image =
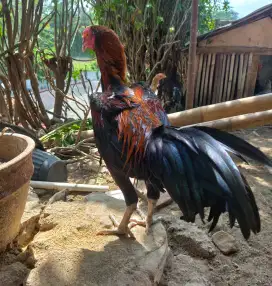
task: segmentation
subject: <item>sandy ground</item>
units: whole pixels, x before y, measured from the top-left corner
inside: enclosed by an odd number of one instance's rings
[[[231,231],[228,227],[228,221],[226,216],[222,217],[215,231],[222,229],[232,234],[235,238],[239,247],[239,252],[230,256],[225,256],[219,253],[214,259],[204,261],[208,266],[209,272],[204,274],[210,282],[206,285],[257,285],[272,286],[272,174],[270,169],[250,161],[251,165],[247,165],[243,163],[238,164],[244,174],[247,178],[254,192],[260,212],[262,224],[262,229],[261,233],[255,236],[253,234],[247,243],[243,238],[237,225]],[[86,164],[75,164],[70,167],[69,180],[84,183],[109,185],[112,190],[118,188],[110,176],[106,171],[98,173],[94,171]],[[245,139],[260,149],[272,159],[272,126],[245,130],[235,132],[235,134]],[[165,271],[162,285],[179,285],[179,267],[173,268]],[[182,253],[182,249],[172,249],[174,254],[174,265],[179,262],[175,257],[179,252]],[[197,222],[200,228],[207,230],[208,226]],[[163,212],[167,213],[170,209],[166,208]]]

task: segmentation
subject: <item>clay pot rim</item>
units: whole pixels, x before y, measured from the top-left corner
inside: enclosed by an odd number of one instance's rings
[[[21,134],[15,133],[6,133],[0,136],[13,136],[17,138],[20,138],[26,141],[27,145],[26,149],[17,156],[14,158],[5,163],[2,163],[0,166],[0,172],[19,162],[31,154],[35,147],[35,143],[34,140],[27,136]]]

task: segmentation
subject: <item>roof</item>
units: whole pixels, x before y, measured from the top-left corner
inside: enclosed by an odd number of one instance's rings
[[[214,30],[202,35],[198,36],[198,41],[201,41],[206,39],[228,31],[237,28],[248,24],[262,19],[267,17],[271,17],[272,19],[272,4],[269,4],[265,6],[240,19],[233,22],[227,25]]]

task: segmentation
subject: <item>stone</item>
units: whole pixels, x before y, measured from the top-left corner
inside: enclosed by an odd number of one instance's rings
[[[130,178],[131,183],[141,192],[143,192],[145,195],[147,192],[145,182],[142,180],[138,180],[138,181],[133,178]],[[135,181],[135,184],[134,183]]]
[[[169,251],[166,231],[161,223],[154,224],[150,234],[146,236],[144,227],[137,226],[132,229],[136,239],[113,236],[99,236],[95,234],[106,225],[111,226],[109,214],[114,215],[119,222],[125,209],[125,201],[100,193],[95,193],[87,196],[86,201],[63,202],[59,201],[45,207],[44,214],[40,219],[41,230],[36,234],[30,245],[33,249],[36,262],[35,268],[31,271],[26,282],[27,286],[71,285],[76,286],[86,285],[90,286],[95,285],[153,285],[160,281]],[[51,225],[52,229],[47,229],[45,226]],[[140,218],[135,214],[135,218]]]
[[[159,210],[171,204],[173,201],[170,196],[167,192],[163,192],[165,193],[161,193],[160,196],[160,197],[157,203],[156,210]]]
[[[238,247],[236,241],[234,237],[226,232],[222,231],[218,231],[212,235],[212,241],[223,254],[228,255],[234,253],[238,251]]]
[[[56,193],[49,199],[48,204],[51,204],[57,201],[65,201],[67,200],[68,190],[65,189],[65,190],[60,191]]]
[[[30,246],[28,246],[24,252],[21,252],[18,256],[17,254],[16,260],[22,263],[26,266],[31,269],[35,267],[36,260],[34,256],[34,252],[32,247]]]
[[[106,192],[105,194],[109,196],[119,200],[123,200],[124,202],[124,197],[122,191],[118,189],[119,190],[114,190]]]
[[[164,215],[160,219],[166,227],[168,234],[169,245],[171,246],[172,251],[176,254],[180,253],[180,249],[184,250],[189,256],[195,257],[208,258],[206,259],[212,258],[216,255],[216,251],[212,242],[208,235],[201,229],[196,226],[196,225],[192,223],[188,223],[175,217]]]
[[[15,263],[1,267],[0,270],[0,285],[3,286],[13,286],[24,285],[24,283],[30,270],[23,264],[19,262],[15,262]]]
[[[53,190],[41,189],[36,188],[32,190],[34,191],[33,192],[39,196],[44,196],[48,194],[49,192],[54,193],[54,191]]]
[[[160,284],[162,286],[209,286],[214,285],[210,283],[209,275],[210,273],[207,261],[193,258],[187,255],[180,254],[179,255],[171,257],[171,263],[168,264],[166,268]]]
[[[26,204],[25,208],[21,221],[22,224],[33,217],[40,215],[43,206],[40,202],[38,195],[30,188],[28,195]]]
[[[17,237],[16,236],[16,240],[19,246],[26,246],[32,239],[37,232],[39,227],[38,224],[41,212],[43,208],[43,206],[39,201],[38,195],[31,190],[33,189],[30,189],[27,199],[27,200],[24,212],[21,221],[21,225],[19,233]]]

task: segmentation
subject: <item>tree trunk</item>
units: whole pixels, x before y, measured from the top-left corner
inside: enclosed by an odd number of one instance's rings
[[[60,117],[61,117],[63,104],[64,100],[63,94],[61,93],[64,91],[65,85],[65,77],[61,74],[57,74],[56,77],[56,84],[57,88],[61,90],[62,92],[57,91],[55,93],[54,113],[53,121],[59,121]]]
[[[195,83],[196,71],[196,51],[197,41],[198,19],[198,0],[192,0],[192,5],[191,26],[190,42],[189,53],[188,68],[187,79],[187,83],[186,104],[186,109],[190,109],[193,108],[194,98]]]
[[[10,118],[6,102],[5,103],[4,93],[3,95],[3,90],[0,90],[0,121],[3,121],[10,122]]]

